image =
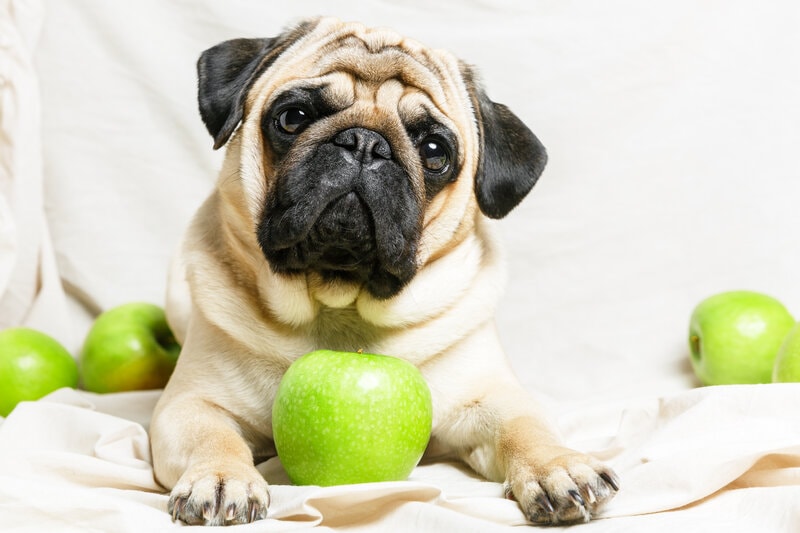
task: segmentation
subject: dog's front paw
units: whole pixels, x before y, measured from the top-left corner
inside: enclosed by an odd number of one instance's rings
[[[234,466],[230,465],[204,465],[188,469],[172,490],[168,505],[168,510],[174,520],[180,520],[191,525],[227,525],[249,523],[266,517],[269,496],[267,483],[258,471],[251,465]]]
[[[526,516],[533,524],[550,525],[589,521],[619,490],[619,482],[616,474],[596,460],[586,455],[565,449],[561,453],[555,454],[553,458],[543,464],[517,465],[509,471],[505,486],[507,496],[516,499]]]

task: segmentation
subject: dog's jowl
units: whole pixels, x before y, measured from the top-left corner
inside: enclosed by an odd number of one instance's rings
[[[328,18],[304,22],[274,38],[229,40],[204,52],[198,61],[200,114],[217,148],[225,146],[226,155],[217,185],[195,216],[171,272],[167,307],[171,325],[184,345],[178,365],[157,406],[151,426],[153,461],[158,482],[170,489],[169,512],[186,523],[217,525],[249,522],[267,516],[270,490],[253,463],[275,455],[271,431],[270,408],[281,376],[294,359],[315,349],[362,350],[404,358],[419,367],[433,394],[433,430],[426,456],[459,459],[488,479],[502,482],[531,522],[550,524],[587,521],[617,492],[616,474],[589,456],[564,447],[540,411],[512,373],[494,330],[493,313],[504,279],[501,257],[487,218],[502,218],[528,194],[543,170],[547,154],[537,138],[508,108],[490,100],[474,80],[472,69],[445,51],[430,49],[391,32]]]

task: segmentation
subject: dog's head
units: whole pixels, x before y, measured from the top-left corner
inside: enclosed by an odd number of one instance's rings
[[[237,152],[239,186],[254,225],[255,237],[273,271],[283,274],[314,274],[320,281],[364,287],[374,298],[387,298],[397,293],[426,261],[434,259],[471,229],[477,209],[492,218],[502,218],[524,198],[541,174],[546,161],[545,150],[531,131],[507,107],[490,101],[474,80],[470,69],[446,52],[425,48],[390,31],[329,19],[307,21],[275,38],[227,40],[203,53],[198,63],[200,112],[217,149],[230,141]]]

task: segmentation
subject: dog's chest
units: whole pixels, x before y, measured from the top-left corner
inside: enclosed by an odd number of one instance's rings
[[[384,333],[382,329],[368,323],[363,320],[353,305],[345,308],[338,308],[322,307],[317,317],[307,328],[307,334],[317,349],[327,349],[345,351],[355,351],[362,350],[367,351],[382,338]]]

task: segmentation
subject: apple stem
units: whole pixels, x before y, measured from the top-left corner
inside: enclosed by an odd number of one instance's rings
[[[701,352],[700,341],[699,336],[695,335],[691,335],[690,337],[691,355],[695,360],[699,360],[701,355],[700,350]]]

